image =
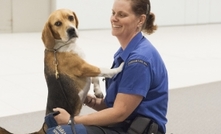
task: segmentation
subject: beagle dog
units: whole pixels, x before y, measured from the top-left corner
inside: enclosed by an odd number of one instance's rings
[[[66,9],[60,9],[51,13],[46,23],[42,32],[42,39],[45,46],[44,69],[45,77],[48,89],[48,95],[46,109],[46,115],[52,112],[54,107],[60,107],[66,109],[68,113],[72,116],[78,115],[80,112],[83,103],[87,95],[90,88],[91,83],[94,84],[94,88],[95,96],[102,98],[103,95],[100,89],[98,77],[107,77],[111,78],[122,70],[124,63],[123,63],[117,68],[110,69],[97,67],[86,62],[83,58],[83,54],[78,47],[76,43],[78,36],[78,19],[76,15],[73,11]],[[38,133],[39,134],[44,132],[41,129]],[[44,129],[48,128],[44,125]]]

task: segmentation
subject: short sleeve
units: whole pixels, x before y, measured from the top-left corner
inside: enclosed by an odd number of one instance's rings
[[[125,65],[125,66],[121,81],[119,84],[119,88],[118,92],[121,93],[133,94],[140,95],[144,97],[146,97],[147,94],[149,89],[150,89],[151,78],[150,67],[148,63],[143,60],[139,59],[131,59],[133,60],[129,60]]]

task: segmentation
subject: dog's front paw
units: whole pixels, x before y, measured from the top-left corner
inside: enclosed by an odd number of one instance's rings
[[[122,71],[123,70],[124,62],[122,62],[119,67],[116,68],[118,72],[118,73]]]
[[[123,70],[124,62],[122,62],[119,67],[114,68],[110,69],[104,68],[100,68],[101,73],[97,76],[107,77],[105,78],[111,78],[115,75],[122,71]]]
[[[103,98],[104,97],[100,87],[99,80],[99,78],[97,77],[92,77],[92,82],[94,86],[94,95],[98,98]]]

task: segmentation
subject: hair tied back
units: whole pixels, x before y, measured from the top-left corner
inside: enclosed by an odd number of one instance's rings
[[[148,2],[147,6],[146,15],[149,15],[150,11],[150,4]]]

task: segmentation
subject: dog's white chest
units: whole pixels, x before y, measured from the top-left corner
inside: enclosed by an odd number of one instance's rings
[[[75,44],[75,48],[71,50],[74,50],[72,52],[77,54],[83,59],[85,59],[85,55],[82,49],[76,45]]]
[[[54,49],[60,48],[57,50],[60,52],[71,52],[76,54],[83,59],[85,59],[85,55],[82,49],[80,47],[79,48],[75,42],[70,42],[66,44],[60,40],[56,40],[56,44]]]

